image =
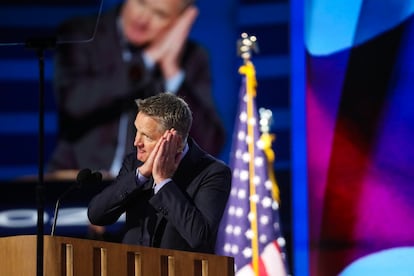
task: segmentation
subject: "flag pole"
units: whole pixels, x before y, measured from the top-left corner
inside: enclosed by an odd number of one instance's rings
[[[239,42],[239,52],[245,63],[239,68],[239,73],[245,76],[247,112],[247,132],[249,159],[249,185],[250,195],[249,199],[250,207],[250,221],[252,233],[251,245],[252,249],[252,264],[255,275],[259,275],[259,252],[258,235],[257,212],[257,208],[256,204],[258,199],[255,184],[255,166],[254,162],[255,152],[255,137],[254,126],[257,122],[255,121],[253,101],[256,96],[256,89],[257,83],[254,65],[250,60],[251,56],[251,50],[256,50],[256,37],[247,35],[246,33],[242,33],[242,38]]]
[[[251,228],[253,233],[251,242],[252,244],[252,260],[253,268],[255,275],[259,275],[258,266],[259,255],[258,242],[257,209],[256,205],[257,201],[257,196],[255,184],[255,164],[254,166],[255,147],[254,142],[255,142],[253,106],[253,100],[256,93],[255,89],[256,83],[254,65],[249,61],[245,61],[244,65],[239,68],[239,73],[244,74],[246,79],[246,90],[247,112],[247,127],[248,131],[247,136],[249,140],[248,142],[249,162],[249,185],[250,195],[249,199],[250,205],[250,220]]]

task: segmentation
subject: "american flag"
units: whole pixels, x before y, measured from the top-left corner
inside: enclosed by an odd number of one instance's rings
[[[239,110],[234,132],[230,162],[232,170],[232,188],[227,207],[220,226],[216,250],[216,254],[234,257],[236,275],[288,275],[284,249],[285,241],[281,233],[279,221],[279,204],[274,192],[277,184],[268,169],[268,161],[264,151],[258,124],[258,114],[254,100],[256,83],[253,64],[245,63],[239,70],[243,76],[239,99]]]

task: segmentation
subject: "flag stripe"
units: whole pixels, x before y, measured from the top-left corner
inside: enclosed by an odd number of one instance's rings
[[[235,275],[238,276],[249,276],[254,275],[254,272],[252,267],[251,264],[249,264],[245,266],[237,271]]]
[[[264,276],[268,275],[270,276],[287,275],[286,271],[284,267],[283,259],[280,250],[279,252],[279,247],[275,241],[266,246],[259,260],[259,271],[260,271],[259,275]],[[254,271],[250,263],[239,270],[236,274],[236,276],[255,275]]]
[[[262,258],[260,258],[259,261],[259,269],[257,274],[255,275],[269,275],[267,270],[266,267],[266,266]]]
[[[266,275],[286,275],[286,273],[282,259],[283,259],[281,253],[278,248],[278,246],[276,242],[272,242],[272,243],[265,247],[265,249],[261,257],[266,268],[266,270],[268,274]]]

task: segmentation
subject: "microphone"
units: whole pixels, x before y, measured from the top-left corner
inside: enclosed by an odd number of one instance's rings
[[[54,236],[56,225],[58,214],[60,203],[68,194],[74,190],[79,189],[81,188],[83,184],[93,183],[97,183],[101,182],[102,178],[102,174],[98,171],[93,173],[90,169],[86,168],[80,171],[77,175],[76,182],[74,183],[66,190],[64,192],[57,200],[55,206],[53,224],[52,222],[51,236]]]

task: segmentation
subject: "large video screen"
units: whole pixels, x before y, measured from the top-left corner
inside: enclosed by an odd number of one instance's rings
[[[308,165],[310,275],[409,275],[413,273],[414,247],[414,172],[412,164],[414,153],[412,138],[414,134],[414,81],[414,51],[412,46],[414,37],[414,1],[380,1],[370,0],[348,1],[332,1],[310,0],[306,7],[306,102]]]

